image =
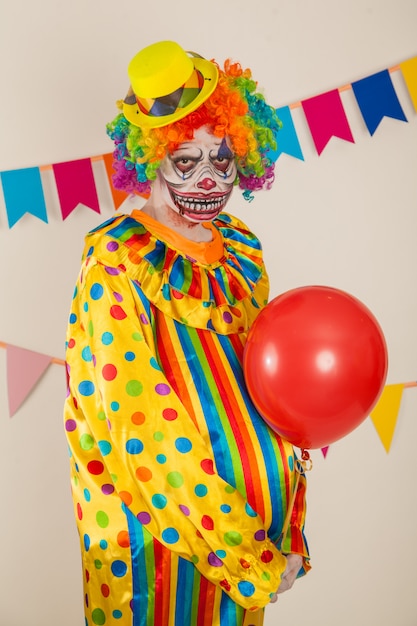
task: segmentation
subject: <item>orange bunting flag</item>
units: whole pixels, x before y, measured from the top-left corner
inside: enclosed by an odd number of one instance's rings
[[[314,97],[304,100],[301,102],[316,149],[319,155],[323,151],[332,136],[354,143],[354,140],[341,99],[338,88],[330,91]]]
[[[112,181],[112,177],[115,172],[113,165],[113,153],[107,153],[102,156],[105,166],[107,175],[114,204],[116,211],[124,201],[130,194],[114,188]]]
[[[8,344],[6,348],[7,385],[8,391],[9,414],[11,418],[23,403],[52,361],[52,357]]]
[[[377,404],[371,413],[371,418],[375,428],[387,453],[389,452],[396,425],[402,397],[404,387],[404,383],[385,386],[381,396]]]
[[[401,63],[400,67],[410,95],[415,110],[417,111],[417,56]]]

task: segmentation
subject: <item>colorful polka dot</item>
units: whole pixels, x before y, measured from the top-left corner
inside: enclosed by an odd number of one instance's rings
[[[213,475],[215,473],[214,471],[214,467],[213,460],[211,459],[205,459],[200,463],[201,467],[205,473],[209,475]]]
[[[204,514],[201,520],[201,523],[204,529],[209,530],[213,530],[214,528],[214,523],[213,519],[209,516]]]
[[[152,471],[147,467],[143,466],[137,468],[135,474],[138,479],[142,482],[149,482],[152,478]]]
[[[178,418],[178,414],[176,410],[172,408],[167,408],[163,410],[162,415],[165,420],[169,421],[173,421]]]
[[[115,560],[111,565],[111,570],[114,576],[119,577],[119,578],[125,576],[125,575],[127,571],[127,566],[125,562],[120,560]]]
[[[92,360],[92,356],[91,349],[89,346],[85,346],[81,352],[82,359],[86,362],[90,362]]]
[[[238,583],[238,589],[242,596],[246,597],[250,597],[254,594],[255,590],[254,586],[251,582],[247,581],[242,581]]]
[[[166,497],[162,494],[154,494],[152,497],[152,503],[155,508],[163,510],[166,506],[168,501]]]
[[[143,391],[143,386],[141,382],[137,380],[130,380],[126,385],[126,391],[128,395],[132,397],[136,397],[140,395]]]
[[[103,296],[104,290],[102,285],[98,283],[94,283],[91,287],[90,292],[90,297],[94,300],[98,300]]]
[[[102,336],[101,340],[104,345],[110,345],[113,341],[114,338],[113,337],[112,333],[108,332],[104,332],[102,335]]]
[[[259,530],[255,533],[254,537],[256,541],[264,541],[266,538],[266,531],[262,529],[260,530]]]
[[[103,596],[103,597],[108,598],[110,594],[110,589],[108,585],[106,584],[102,584],[101,587],[101,592]]]
[[[96,626],[102,626],[105,624],[106,620],[105,614],[103,610],[98,608],[97,608],[93,610],[91,615],[93,624]]]
[[[144,446],[141,440],[134,438],[130,439],[126,442],[126,450],[129,454],[136,455],[134,454],[139,454],[143,451],[144,447]]]
[[[132,423],[136,425],[140,425],[144,423],[146,418],[144,413],[139,411],[132,414],[131,419]]]
[[[175,488],[177,488],[181,487],[184,483],[184,479],[181,473],[176,471],[171,471],[167,476],[167,480],[169,485]]]
[[[87,465],[88,472],[93,475],[98,475],[102,474],[104,470],[104,466],[102,462],[97,460],[92,460],[94,461],[90,461]]]
[[[216,553],[210,552],[208,556],[208,562],[211,566],[216,567],[220,567],[223,565],[223,561],[215,554]]]
[[[76,428],[77,426],[75,420],[71,419],[67,419],[65,423],[65,428],[67,432],[72,432],[77,429]]]
[[[120,547],[127,548],[130,546],[130,539],[128,531],[120,531],[117,536],[117,542]]]
[[[151,516],[146,512],[139,512],[137,516],[138,521],[142,524],[145,525],[149,524],[151,520]]]
[[[160,383],[155,386],[155,390],[157,394],[162,396],[169,395],[171,391],[170,386],[164,383]]]
[[[175,440],[175,446],[176,448],[179,452],[184,454],[190,452],[192,448],[192,444],[190,440],[189,439],[184,437],[180,437]]]
[[[120,305],[112,305],[110,308],[110,315],[116,320],[120,321],[126,318],[128,316],[127,315],[124,310]]]
[[[208,489],[206,485],[202,484],[197,484],[194,490],[194,491],[197,496],[201,498],[206,496],[208,492]]]
[[[268,563],[272,561],[274,557],[272,551],[268,550],[265,550],[261,555],[261,561],[264,563]]]
[[[80,446],[83,450],[87,451],[92,449],[94,445],[94,440],[92,436],[86,433],[81,436],[80,441]]]
[[[257,514],[255,510],[248,504],[250,503],[246,503],[245,506],[245,510],[246,514],[250,517],[257,517]]]
[[[230,531],[226,533],[225,532],[224,537],[225,543],[230,546],[236,546],[241,544],[243,539],[241,533],[240,533],[236,531]]]
[[[88,397],[94,394],[95,390],[95,386],[94,386],[93,382],[86,380],[80,382],[78,388],[79,393],[83,396]]]
[[[109,524],[109,516],[103,511],[98,511],[96,515],[96,521],[100,528],[107,528]]]
[[[117,376],[117,371],[116,367],[112,364],[107,364],[103,366],[102,371],[102,375],[105,381],[113,381]]]
[[[173,544],[177,543],[179,539],[179,535],[178,531],[174,528],[170,527],[163,530],[161,535],[162,539],[165,543],[172,544]]]
[[[112,446],[110,442],[106,440],[100,440],[98,443],[99,448],[102,455],[102,456],[106,456],[111,453],[112,449]]]
[[[161,368],[157,360],[153,357],[150,360],[150,364],[152,368],[158,371],[161,371]]]

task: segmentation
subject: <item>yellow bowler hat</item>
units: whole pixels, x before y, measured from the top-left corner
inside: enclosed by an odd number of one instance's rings
[[[127,95],[123,102],[123,113],[129,122],[136,126],[152,128],[161,127],[181,119],[196,109],[209,97],[216,87],[218,79],[218,71],[215,64],[199,56],[184,50],[177,43],[170,41],[163,41],[151,45],[140,51],[130,62],[128,68],[128,74],[131,86]]]

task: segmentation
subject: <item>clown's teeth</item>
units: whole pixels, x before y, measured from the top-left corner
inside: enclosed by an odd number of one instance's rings
[[[217,200],[212,198],[206,198],[208,199],[201,198],[185,197],[172,193],[172,197],[177,207],[181,209],[186,210],[197,212],[206,212],[208,213],[219,210],[221,208],[225,205],[229,195],[223,196]]]

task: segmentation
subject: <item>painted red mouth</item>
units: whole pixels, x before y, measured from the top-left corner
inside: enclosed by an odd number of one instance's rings
[[[170,194],[173,201],[180,214],[198,220],[207,220],[212,219],[222,211],[228,200],[231,194],[231,190],[225,193],[216,193],[207,195],[201,194],[180,194],[169,187]]]

